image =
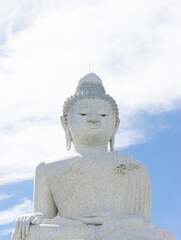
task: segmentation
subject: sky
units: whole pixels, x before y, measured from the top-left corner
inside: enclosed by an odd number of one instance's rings
[[[126,0],[83,0],[56,0],[52,1],[44,0],[0,0],[0,135],[0,239],[9,240],[17,215],[33,212],[33,178],[36,165],[45,160],[66,153],[64,132],[60,124],[63,102],[74,93],[79,79],[89,72],[91,63],[91,71],[99,75],[102,80],[107,93],[113,96],[119,106],[120,120],[121,120],[116,139],[116,149],[125,152],[145,164],[150,174],[152,185],[152,220],[157,225],[172,230],[180,240],[181,238],[181,231],[180,227],[181,217],[180,159],[181,155],[181,66],[181,2],[177,0]]]

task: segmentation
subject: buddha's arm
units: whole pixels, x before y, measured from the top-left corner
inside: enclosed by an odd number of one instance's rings
[[[42,163],[37,166],[35,176],[34,196],[34,212],[37,213],[41,212],[44,216],[44,218],[51,218],[49,219],[56,217],[57,213],[57,209],[55,203],[50,189],[45,176],[44,165],[44,163]]]
[[[44,173],[44,163],[41,163],[36,169],[35,178],[34,199],[34,213],[22,215],[17,218],[15,226],[15,234],[17,234],[22,238],[23,238],[28,235],[29,231],[29,228],[30,224],[37,224],[41,223],[44,219],[50,218],[54,218],[57,214],[57,209],[54,202],[52,195],[46,180]]]

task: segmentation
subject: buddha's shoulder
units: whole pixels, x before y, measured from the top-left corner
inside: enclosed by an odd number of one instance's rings
[[[55,157],[51,159],[45,160],[47,161],[42,162],[36,167],[36,171],[39,172],[43,171],[54,172],[52,171],[63,169],[68,166],[74,161],[78,159],[81,156],[74,154],[67,154],[63,155],[59,157]]]
[[[116,158],[118,163],[122,164],[122,163],[137,169],[143,171],[148,172],[148,171],[145,165],[131,156],[130,156],[123,152],[117,151],[114,153],[116,154]]]

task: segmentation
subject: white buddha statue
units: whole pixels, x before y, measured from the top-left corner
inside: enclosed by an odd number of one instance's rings
[[[176,240],[175,235],[168,230],[155,226],[151,221],[151,187],[149,175],[144,165],[126,154],[120,152],[114,151],[114,143],[115,135],[119,125],[118,107],[113,98],[106,94],[101,80],[97,75],[90,73],[81,79],[74,95],[67,99],[64,105],[61,121],[65,131],[67,148],[70,149],[72,143],[74,146],[74,153],[46,162],[39,164],[36,169],[35,179],[34,200],[34,213],[21,216],[17,218],[14,233],[13,231],[12,240],[80,240]],[[107,151],[108,143],[110,143],[110,152]]]

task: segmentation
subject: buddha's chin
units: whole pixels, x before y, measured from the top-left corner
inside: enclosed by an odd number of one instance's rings
[[[85,136],[78,139],[77,139],[76,143],[81,145],[94,146],[107,145],[109,141],[110,138],[108,136],[104,136],[101,131],[100,133],[99,131],[99,133],[95,130],[97,129],[90,129],[89,134],[88,134]]]
[[[106,130],[100,126],[96,125],[91,125],[88,127],[87,125],[86,127],[84,126],[80,131],[72,132],[71,133],[73,140],[73,141],[77,146],[77,144],[84,145],[92,145],[96,146],[108,144],[109,140],[111,139],[112,133],[113,132],[106,132]]]

